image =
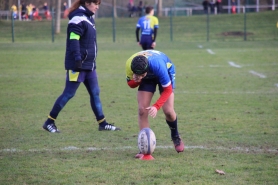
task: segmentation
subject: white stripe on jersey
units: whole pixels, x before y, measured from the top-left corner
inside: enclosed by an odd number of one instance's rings
[[[170,85],[171,83],[171,81],[169,82],[165,85],[162,85],[162,87],[166,87]]]
[[[93,26],[93,24],[88,20],[86,16],[74,16],[69,22],[69,24],[73,23],[74,24],[78,24],[83,21],[85,21],[89,23],[89,24]]]

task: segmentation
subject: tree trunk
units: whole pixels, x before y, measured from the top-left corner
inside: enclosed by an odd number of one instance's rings
[[[117,18],[117,13],[116,4],[116,0],[113,0],[113,5],[112,3],[113,9],[113,14],[114,18]]]
[[[157,14],[158,12],[157,16],[159,17],[162,17],[163,16],[162,5],[162,0],[158,0],[157,7],[157,12],[158,10]]]
[[[22,1],[18,0],[18,17],[20,21],[21,19],[21,10],[20,5],[21,7],[21,2]]]
[[[71,7],[71,3],[72,5],[71,1],[72,0],[68,0],[68,8]]]
[[[55,33],[58,34],[60,33],[60,28],[61,14],[61,0],[57,0],[56,3],[57,1],[55,10],[56,14],[55,29]]]
[[[8,10],[10,10],[12,5],[15,4],[17,6],[15,3],[14,4],[12,0],[9,0],[8,2],[8,6],[7,4],[8,8],[7,6]],[[5,6],[5,8],[6,8],[6,7]]]

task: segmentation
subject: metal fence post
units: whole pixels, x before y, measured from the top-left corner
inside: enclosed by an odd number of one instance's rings
[[[115,25],[115,18],[114,13],[114,9],[112,6],[112,22],[113,36],[113,41],[115,44],[115,30],[116,32]]]
[[[13,11],[11,14],[11,21],[12,19],[11,23],[13,24],[11,24],[12,30],[12,41],[14,44],[14,20]]]
[[[246,10],[244,13],[244,41],[248,40],[247,39],[246,36],[247,38],[246,27]]]
[[[170,40],[173,41],[173,26],[172,21],[173,23],[172,18],[173,17],[172,14],[173,10],[171,9],[173,9],[171,6],[170,13]]]
[[[209,11],[207,11],[207,30],[206,28],[207,32],[207,43],[209,40]]]
[[[52,24],[52,43],[54,43],[54,37],[55,39],[54,34],[55,30],[54,32],[55,28],[54,29],[55,25],[54,27],[55,23],[54,24],[55,20],[54,16],[55,18],[54,13],[54,9],[53,7],[51,12],[52,16],[52,22],[51,20]]]

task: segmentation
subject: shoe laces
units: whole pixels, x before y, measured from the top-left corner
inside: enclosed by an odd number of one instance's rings
[[[54,123],[50,124],[51,127],[56,129],[57,131],[57,128],[55,124],[56,123]]]

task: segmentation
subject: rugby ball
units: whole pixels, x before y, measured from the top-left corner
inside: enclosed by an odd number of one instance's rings
[[[149,155],[153,153],[155,149],[156,145],[156,138],[154,132],[149,128],[144,128],[139,132],[138,137],[138,148],[141,154],[149,154]]]

